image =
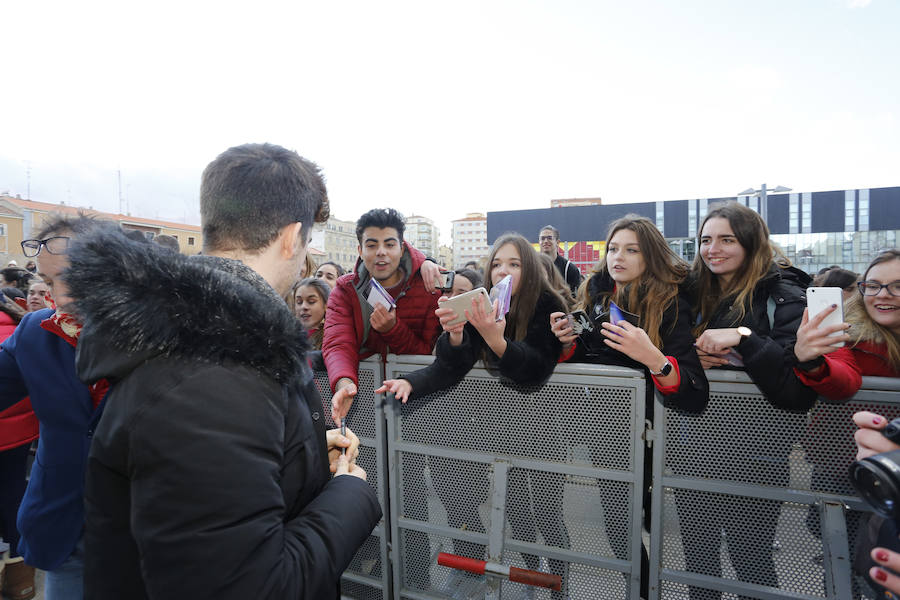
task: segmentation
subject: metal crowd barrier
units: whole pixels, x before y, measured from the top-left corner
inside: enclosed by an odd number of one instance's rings
[[[856,453],[851,414],[868,409],[891,419],[900,416],[900,379],[864,378],[861,391],[845,404],[818,403],[808,414],[780,410],[767,403],[743,371],[709,371],[710,403],[700,416],[667,409],[639,370],[593,365],[559,365],[549,381],[536,389],[509,385],[477,365],[457,387],[405,404],[373,394],[380,382],[426,366],[433,356],[389,356],[385,366],[373,359],[360,364],[360,386],[347,422],[361,439],[360,461],[380,499],[386,515],[342,577],[342,594],[348,598],[428,600],[453,596],[492,599],[639,599],[641,577],[647,578],[650,599],[828,599],[875,598],[869,586],[851,574],[858,524],[868,509],[850,488],[846,472]],[[435,564],[440,551],[563,575],[564,593],[466,577]],[[645,440],[652,444],[652,497],[641,498],[645,471]],[[324,372],[315,374],[329,428],[331,393]],[[640,566],[643,542],[649,546],[649,566]],[[646,408],[653,408],[654,422],[645,421]],[[642,511],[650,533],[642,534]]]
[[[440,393],[402,405],[392,397],[385,405],[388,428],[390,526],[393,552],[394,598],[424,599],[475,596],[490,598],[622,598],[630,586],[636,599],[640,573],[641,521],[641,484],[643,480],[646,383],[642,373],[633,369],[588,365],[559,365],[551,380],[537,389],[507,385],[479,366],[473,369],[460,384]],[[435,564],[440,551],[563,575],[563,593],[531,588],[507,581],[492,588],[480,580],[467,578]],[[429,365],[433,357],[390,356],[385,371],[389,379]]]
[[[707,409],[699,418],[663,408],[659,394],[655,397],[656,416],[654,427],[652,522],[650,541],[650,598],[705,600],[722,598],[725,592],[744,598],[775,599],[793,598],[842,600],[875,596],[862,579],[851,576],[857,529],[866,505],[855,496],[846,475],[856,453],[851,415],[858,410],[873,410],[891,419],[900,415],[900,379],[865,378],[860,392],[848,402],[831,405],[820,400],[809,413],[794,413],[775,408],[764,399],[745,373],[736,371],[707,371],[711,398]]]
[[[366,471],[368,483],[374,487],[386,515],[389,502],[384,467],[387,463],[385,421],[382,395],[375,396],[374,391],[383,381],[383,370],[380,360],[376,357],[360,362],[358,375],[359,382],[357,395],[347,416],[347,426],[361,439],[357,463]],[[388,529],[383,518],[357,553],[341,579],[341,590],[343,596],[367,600],[387,600],[391,590]],[[315,372],[315,381],[323,402],[323,413],[328,430],[336,427],[331,416],[331,390],[326,372]]]

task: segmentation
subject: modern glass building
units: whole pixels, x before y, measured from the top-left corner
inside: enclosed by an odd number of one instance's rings
[[[900,187],[780,194],[769,194],[764,202],[758,197],[703,198],[699,199],[493,212],[487,212],[487,238],[489,244],[505,231],[518,231],[536,244],[540,227],[550,224],[560,230],[560,240],[568,258],[586,272],[602,257],[606,230],[613,220],[630,213],[638,214],[652,219],[676,252],[688,260],[693,260],[696,252],[697,229],[712,204],[729,201],[738,201],[763,214],[774,240],[796,266],[814,274],[821,268],[836,265],[861,273],[875,255],[882,250],[898,247],[900,235]]]

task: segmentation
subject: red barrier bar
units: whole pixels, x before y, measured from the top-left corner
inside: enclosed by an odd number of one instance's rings
[[[447,553],[439,553],[437,561],[439,565],[481,575],[486,574],[503,577],[511,581],[528,585],[546,588],[557,591],[561,591],[562,583],[560,576],[551,574],[508,566],[496,563],[479,560]]]

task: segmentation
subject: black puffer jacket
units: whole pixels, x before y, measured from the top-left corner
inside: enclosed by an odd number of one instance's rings
[[[802,411],[808,410],[815,402],[817,394],[799,381],[793,370],[797,362],[793,350],[806,302],[805,291],[811,281],[809,274],[793,267],[783,268],[774,265],[755,287],[751,306],[747,307],[743,318],[739,319],[731,299],[722,300],[714,312],[707,329],[730,328],[746,325],[753,333],[750,337],[744,338],[736,348],[743,360],[744,368],[753,381],[771,403],[779,408]],[[771,325],[769,318],[769,298],[774,301],[775,309]],[[700,306],[695,300],[694,306]]]
[[[543,292],[539,297],[525,337],[522,341],[507,340],[507,348],[502,358],[498,358],[488,349],[489,367],[497,369],[501,377],[521,385],[537,385],[551,376],[562,346],[549,327],[550,313],[564,310],[552,294]],[[436,360],[429,366],[403,376],[411,383],[413,390],[410,398],[418,398],[447,388],[461,381],[481,356],[482,348],[487,348],[482,337],[472,325],[467,323],[464,329],[462,345],[455,347],[450,345],[448,333],[442,333],[436,345]]]
[[[367,483],[351,475],[332,478],[328,468],[322,403],[306,363],[307,335],[275,292],[254,272],[238,261],[171,254],[149,244],[134,243],[118,231],[95,234],[71,248],[72,267],[66,277],[85,325],[76,353],[79,376],[88,383],[106,377],[112,385],[90,452],[86,484],[85,597],[95,599],[232,599],[338,598],[338,578],[382,515],[375,492]]]
[[[709,386],[694,346],[694,339],[691,332],[692,314],[688,298],[680,292],[675,300],[665,310],[662,317],[659,330],[662,342],[661,352],[665,355],[676,359],[680,375],[680,384],[677,392],[663,396],[666,406],[699,413],[705,408],[709,398]],[[645,366],[631,359],[619,351],[604,345],[596,344],[600,351],[588,352],[583,343],[577,340],[575,352],[568,362],[581,362],[625,366],[645,371],[649,374]],[[607,272],[593,274],[588,283],[588,291],[593,309],[591,314],[598,314],[606,311],[602,300],[614,291],[614,282]]]

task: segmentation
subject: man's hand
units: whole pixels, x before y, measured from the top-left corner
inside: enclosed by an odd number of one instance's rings
[[[346,436],[342,435],[340,428],[326,431],[326,440],[328,457],[330,469],[333,474],[337,471],[338,464],[338,460],[342,455],[342,449],[347,448],[346,457],[352,465],[354,464],[359,454],[359,439],[349,428],[345,428]]]
[[[882,433],[888,422],[884,417],[868,411],[861,411],[854,414],[852,418],[854,422],[859,428],[855,433],[854,437],[858,447],[857,460],[861,460],[873,455],[898,449],[900,447],[886,437]]]
[[[347,415],[357,392],[356,384],[347,378],[340,378],[335,387],[335,392],[332,398],[332,418],[335,423],[339,424],[341,419]]]
[[[335,473],[335,477],[346,475],[357,477],[365,481],[366,479],[366,472],[360,467],[354,463],[349,463],[346,456],[340,455],[338,458],[336,471]]]
[[[380,333],[386,333],[394,327],[397,321],[396,312],[393,310],[389,311],[382,305],[377,305],[370,317],[370,323],[373,329],[374,329]]]
[[[443,278],[441,275],[441,268],[435,263],[427,260],[422,263],[419,269],[426,291],[432,294],[436,293],[439,290],[443,283]]]
[[[729,364],[728,360],[719,355],[704,353],[698,349],[697,354],[703,369],[709,369],[717,367],[724,366]]]
[[[831,345],[840,342],[846,342],[850,340],[849,336],[845,334],[830,338],[830,334],[848,329],[851,325],[844,323],[820,328],[821,323],[826,317],[837,309],[837,305],[832,305],[811,319],[809,318],[808,309],[804,309],[802,320],[797,332],[796,342],[794,346],[794,352],[799,362],[807,362],[839,349]]]
[[[382,386],[375,390],[375,393],[381,393],[390,392],[404,404],[408,401],[409,396],[412,391],[412,387],[409,381],[404,379],[393,379],[389,380],[385,380]]]

